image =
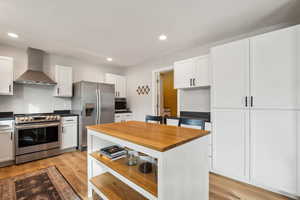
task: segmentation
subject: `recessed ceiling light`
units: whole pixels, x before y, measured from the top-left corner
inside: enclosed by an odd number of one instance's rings
[[[113,59],[109,57],[106,59],[108,62],[111,62]]]
[[[163,41],[167,39],[167,36],[163,34],[159,36],[159,40]]]
[[[16,33],[12,33],[11,32],[7,33],[8,36],[14,38],[18,38],[19,37]]]

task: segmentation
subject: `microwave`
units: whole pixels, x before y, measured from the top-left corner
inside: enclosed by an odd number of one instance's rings
[[[115,101],[115,111],[122,111],[127,110],[127,102],[126,98],[116,98]]]

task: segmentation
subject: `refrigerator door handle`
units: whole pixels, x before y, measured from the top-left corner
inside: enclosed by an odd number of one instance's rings
[[[96,104],[96,124],[98,124],[98,112],[99,104],[98,106],[99,98],[98,93],[98,89],[96,89],[96,99],[97,97]]]
[[[98,117],[97,115],[98,119],[98,123],[100,124],[101,120],[101,92],[98,88]]]

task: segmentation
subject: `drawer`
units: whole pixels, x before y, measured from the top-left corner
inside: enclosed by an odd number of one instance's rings
[[[178,126],[179,124],[179,120],[177,119],[167,119],[166,122],[167,125]]]
[[[68,117],[62,117],[61,120],[62,124],[77,124],[77,116],[72,116]]]
[[[8,121],[0,121],[0,131],[3,130],[3,131],[6,130],[12,130],[13,128],[14,121],[10,120],[6,120]]]

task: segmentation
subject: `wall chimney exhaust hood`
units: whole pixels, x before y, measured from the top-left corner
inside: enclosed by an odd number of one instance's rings
[[[44,51],[43,51],[39,49],[30,48],[30,46],[27,50],[28,60],[27,70],[19,77],[15,80],[15,83],[26,84],[45,85],[56,85],[57,83],[55,82],[50,78],[43,72],[43,61]]]

